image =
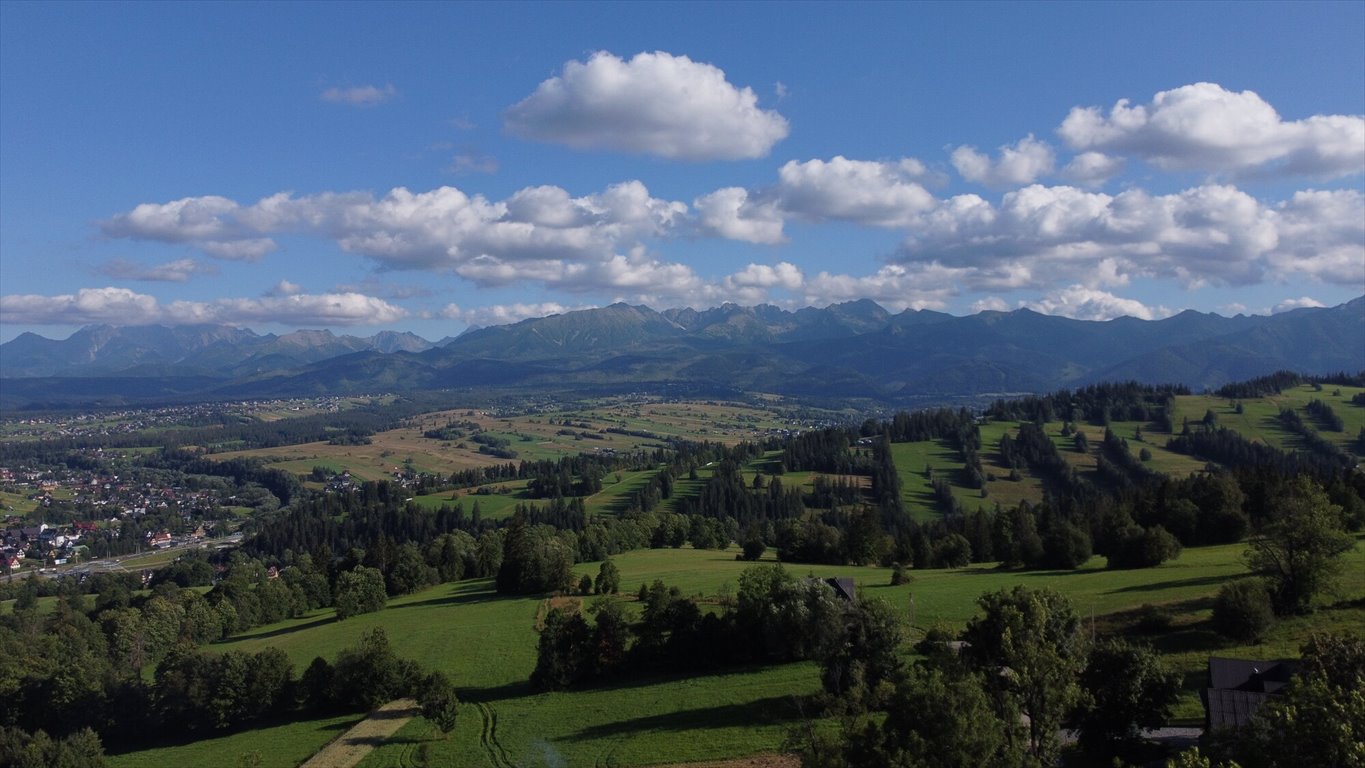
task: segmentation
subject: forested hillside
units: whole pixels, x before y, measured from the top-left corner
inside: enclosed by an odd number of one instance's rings
[[[267,497],[239,517],[240,547],[180,555],[142,583],[137,574],[25,578],[0,584],[14,606],[0,621],[8,695],[0,715],[11,736],[43,730],[60,749],[174,755],[213,734],[249,743],[255,731],[361,711],[387,698],[414,694],[432,703],[427,724],[457,735],[443,754],[452,760],[482,759],[452,713],[493,723],[492,706],[547,728],[571,755],[603,754],[601,735],[570,738],[543,707],[547,690],[575,701],[602,696],[604,716],[630,721],[610,692],[623,684],[674,687],[680,677],[796,728],[704,712],[687,731],[725,734],[718,742],[648,737],[639,749],[717,758],[777,747],[811,716],[889,718],[883,731],[846,730],[837,742],[802,735],[794,748],[860,764],[853,747],[890,760],[909,733],[933,743],[944,734],[906,723],[900,697],[948,696],[974,704],[981,759],[1052,759],[1063,751],[1054,731],[1064,723],[1083,729],[1077,761],[1132,754],[1136,744],[1094,704],[1096,664],[1144,665],[1159,702],[1129,717],[1156,724],[1197,715],[1197,671],[1208,648],[1270,642],[1294,650],[1314,624],[1359,632],[1365,584],[1353,568],[1365,519],[1365,379],[1358,374],[1311,378],[1283,372],[1197,396],[1180,387],[1112,383],[994,402],[987,410],[933,409],[789,430],[792,418],[713,403],[595,404],[568,411],[418,413],[358,407],[332,439],[295,447],[333,451],[308,471],[270,456],[291,441],[318,438],[314,415],[277,420],[270,431],[229,420],[132,435],[6,441],[3,457],[23,474],[77,470],[105,478],[128,473]],[[1017,610],[1044,612],[1062,634],[1039,643],[1076,642],[1045,702],[994,688],[980,670],[1019,663],[993,644]],[[350,453],[371,439],[385,445],[467,452],[481,461],[436,474],[397,454],[391,478],[363,480],[345,466]],[[459,627],[471,610],[497,634],[483,638],[505,659],[480,678],[439,629]],[[99,506],[55,499],[28,512],[29,518],[119,532]],[[205,429],[259,441],[256,453],[213,453]],[[1307,535],[1316,558],[1308,570],[1284,569],[1281,555]],[[1081,631],[1081,610],[1130,643],[1096,644]],[[954,638],[977,648],[957,667],[936,648]],[[154,747],[147,733],[186,733],[187,745]],[[807,570],[832,578],[856,573],[856,588],[800,578]],[[407,629],[402,637],[357,633],[377,622]],[[754,674],[774,700],[743,699]],[[774,703],[796,694],[810,697],[797,713]],[[638,726],[604,721],[594,728],[633,734]],[[1018,732],[1017,707],[1042,726]],[[94,674],[63,676],[73,657]],[[1055,591],[998,588],[1032,580]],[[502,737],[523,733],[511,718]],[[681,706],[687,695],[660,692]]]

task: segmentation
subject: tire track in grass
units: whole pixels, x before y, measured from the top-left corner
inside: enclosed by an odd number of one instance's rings
[[[477,705],[482,717],[482,725],[480,737],[481,744],[494,768],[515,768],[507,753],[498,740],[496,732],[497,722],[497,715],[488,704],[478,701]]]

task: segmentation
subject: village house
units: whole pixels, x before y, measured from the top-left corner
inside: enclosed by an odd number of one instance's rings
[[[1269,697],[1279,694],[1297,670],[1298,665],[1295,661],[1275,660],[1251,660],[1210,657],[1208,661],[1208,686],[1201,693],[1206,714],[1205,731],[1210,732],[1220,729],[1237,728],[1247,725],[1257,710]]]

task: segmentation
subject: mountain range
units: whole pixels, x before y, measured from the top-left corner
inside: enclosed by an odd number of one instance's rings
[[[1222,316],[1189,310],[1161,320],[1083,321],[1029,311],[985,311],[965,318],[922,309],[893,314],[869,300],[791,311],[768,305],[665,310],[621,304],[472,330],[434,345],[410,333],[383,332],[364,339],[315,330],[268,336],[226,326],[140,327],[91,326],[57,342],[27,332],[0,347],[0,402],[8,407],[85,400],[272,397],[467,388],[503,388],[592,393],[631,391],[711,393],[766,392],[823,400],[857,398],[900,404],[957,397],[1047,391],[1108,380],[1185,384],[1197,391],[1283,369],[1314,373],[1365,370],[1365,296],[1333,308],[1302,308],[1272,316]]]

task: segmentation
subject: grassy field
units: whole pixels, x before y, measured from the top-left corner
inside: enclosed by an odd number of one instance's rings
[[[443,474],[507,461],[479,453],[478,445],[467,439],[439,440],[423,437],[423,432],[455,422],[472,422],[487,434],[508,440],[519,461],[547,459],[606,450],[621,453],[661,445],[658,439],[607,432],[611,427],[661,436],[735,444],[743,440],[754,440],[791,423],[775,411],[739,405],[704,403],[632,403],[620,402],[578,410],[503,417],[470,409],[455,409],[416,416],[401,428],[373,434],[370,445],[331,445],[325,442],[213,454],[213,458],[262,457],[274,466],[302,475],[319,465],[337,471],[348,470],[363,481],[391,477],[408,463],[419,472]]]
[[[108,755],[106,760],[110,768],[183,768],[187,766],[223,766],[252,765],[261,768],[293,768],[308,758],[324,744],[336,737],[362,718],[359,714],[300,721],[182,744],[176,744],[117,755]]]
[[[539,597],[498,597],[487,579],[439,586],[391,601],[385,610],[337,623],[329,610],[254,630],[211,648],[255,651],[270,646],[282,647],[300,671],[316,655],[331,657],[370,627],[384,627],[399,653],[453,675],[465,703],[453,737],[439,740],[423,720],[414,720],[362,764],[371,767],[412,765],[420,749],[432,764],[480,765],[491,760],[489,749],[506,755],[512,764],[627,765],[732,757],[780,748],[787,729],[801,717],[802,697],[818,689],[818,673],[812,663],[759,667],[689,678],[652,678],[581,691],[534,694],[526,683],[535,662],[535,618],[543,603]],[[1211,598],[1222,583],[1245,575],[1241,544],[1188,550],[1177,560],[1149,570],[1107,571],[1098,557],[1077,572],[1001,571],[987,565],[951,570],[914,571],[912,583],[892,588],[887,568],[787,565],[793,575],[854,576],[865,596],[887,600],[913,628],[912,637],[938,623],[960,628],[977,612],[976,599],[985,592],[1019,585],[1052,588],[1066,594],[1097,636],[1129,627],[1133,610],[1145,604],[1166,605],[1175,617],[1174,628],[1154,642],[1187,680],[1177,715],[1194,721],[1202,713],[1196,695],[1209,654],[1251,658],[1293,656],[1310,631],[1327,627],[1365,633],[1365,539],[1350,557],[1336,607],[1281,623],[1263,645],[1230,645],[1207,629]],[[734,560],[735,550],[703,551],[685,548],[634,551],[616,557],[627,603],[640,584],[659,579],[690,594],[712,597],[735,590],[746,563]],[[226,737],[219,754],[267,753],[275,738],[297,745],[296,754],[306,754],[336,735],[323,720]],[[202,743],[120,756],[114,766],[200,764]],[[578,573],[596,573],[597,563],[577,565]]]
[[[965,510],[975,510],[978,506],[993,507],[993,503],[982,498],[979,491],[966,486],[965,465],[961,454],[945,439],[920,442],[892,444],[892,454],[901,482],[901,495],[905,509],[915,520],[923,522],[939,518],[944,513],[934,495],[931,478],[925,468],[933,468],[933,478],[949,481],[953,495]]]
[[[453,422],[473,422],[488,434],[506,439],[520,460],[552,459],[577,453],[610,450],[619,454],[658,445],[656,439],[605,432],[615,428],[672,437],[732,443],[760,438],[776,429],[800,427],[774,410],[700,402],[654,403],[615,402],[577,410],[503,417],[468,409],[456,409],[414,417],[402,428],[376,434],[369,446],[337,446],[319,443],[219,454],[214,457],[257,456],[284,470],[305,475],[318,465],[334,471],[348,470],[360,480],[386,479],[407,466],[437,475],[506,461],[478,453],[477,444],[467,440],[436,440],[423,437],[421,432]],[[1010,468],[1001,464],[997,450],[1003,434],[1017,434],[1017,423],[992,422],[981,425],[983,471],[987,474],[986,496],[964,484],[962,457],[944,440],[894,446],[906,507],[917,520],[932,520],[940,514],[923,470],[930,465],[952,484],[954,494],[965,509],[1009,507],[1023,500],[1038,502],[1043,498],[1043,482],[1022,468],[1018,480],[1009,480]],[[1365,409],[1348,402],[1360,388],[1303,386],[1278,396],[1243,401],[1243,414],[1235,413],[1233,401],[1209,395],[1177,397],[1174,419],[1178,429],[1184,417],[1198,422],[1207,410],[1213,410],[1220,424],[1277,447],[1297,447],[1300,439],[1282,429],[1275,417],[1282,405],[1301,409],[1314,397],[1329,403],[1346,424],[1343,433],[1321,433],[1348,449],[1365,422]],[[1109,427],[1126,440],[1134,456],[1145,448],[1152,454],[1147,467],[1180,477],[1204,469],[1203,461],[1165,449],[1169,436],[1151,423],[1115,422]],[[1083,423],[1072,426],[1087,435],[1090,450],[1078,453],[1070,436],[1062,437],[1062,422],[1050,422],[1043,426],[1065,459],[1084,477],[1093,478],[1105,428]],[[648,473],[625,473],[620,484],[609,478],[604,491],[584,501],[592,512],[618,512],[625,508],[629,494],[648,481]],[[526,500],[518,484],[499,484],[512,492],[479,497],[482,515],[494,519],[508,515],[519,500]],[[452,493],[417,498],[419,503],[432,508],[452,500]],[[701,483],[680,481],[674,499],[697,493]],[[750,465],[747,480],[757,470],[771,471],[763,459]],[[804,475],[798,481],[809,488],[814,475]],[[794,472],[784,483],[798,482]],[[1317,423],[1304,412],[1306,423]]]
[[[1348,450],[1365,424],[1365,408],[1350,404],[1352,396],[1362,391],[1359,387],[1325,385],[1319,392],[1310,384],[1286,390],[1279,395],[1241,401],[1244,413],[1236,414],[1234,400],[1210,395],[1177,398],[1174,421],[1177,431],[1186,417],[1192,422],[1201,421],[1207,411],[1212,410],[1219,425],[1234,429],[1248,439],[1256,440],[1281,449],[1293,449],[1301,446],[1300,438],[1281,427],[1277,417],[1281,408],[1294,408],[1306,423],[1316,429],[1325,438]],[[1342,432],[1325,431],[1305,409],[1312,399],[1318,399],[1329,405],[1345,424]]]
[[[25,494],[0,491],[0,513],[7,515],[27,516],[37,508],[37,502],[28,499]]]

